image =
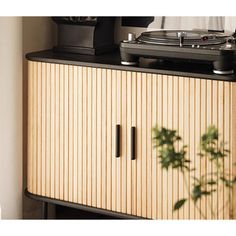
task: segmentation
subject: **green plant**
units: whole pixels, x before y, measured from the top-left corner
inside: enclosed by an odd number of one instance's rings
[[[182,138],[178,135],[176,130],[167,129],[163,127],[158,129],[157,125],[153,130],[153,134],[154,148],[158,148],[158,155],[160,162],[162,168],[168,171],[170,168],[179,170],[183,174],[185,187],[188,192],[188,196],[179,200],[174,204],[173,209],[175,211],[179,210],[188,201],[193,201],[195,207],[199,212],[202,217],[206,219],[206,217],[197,204],[200,199],[204,197],[208,198],[214,193],[221,182],[226,188],[232,189],[233,185],[236,184],[236,176],[233,176],[224,170],[224,159],[229,155],[229,150],[225,148],[226,144],[219,140],[219,134],[218,129],[214,126],[209,126],[205,134],[202,135],[200,139],[200,153],[196,154],[201,158],[207,158],[212,164],[214,166],[213,171],[204,174],[198,177],[195,174],[196,169],[191,169],[190,166],[191,160],[186,157],[187,153],[187,145],[183,145],[180,149],[180,143],[182,142]],[[193,180],[193,184],[190,188],[187,178],[190,175]],[[209,203],[213,218],[215,216],[215,210],[213,205]],[[228,198],[227,205],[231,201]],[[229,194],[229,198],[233,197]]]

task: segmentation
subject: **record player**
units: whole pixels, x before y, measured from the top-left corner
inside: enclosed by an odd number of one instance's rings
[[[120,44],[121,64],[126,65],[137,65],[140,57],[149,58],[154,58],[163,60],[167,59],[172,61],[183,60],[187,62],[194,61],[209,63],[216,74],[233,74],[236,60],[236,32],[232,33],[223,31],[203,30],[161,30],[157,31],[150,31],[144,32],[136,39],[135,34],[131,33],[128,34],[128,40],[123,40]]]

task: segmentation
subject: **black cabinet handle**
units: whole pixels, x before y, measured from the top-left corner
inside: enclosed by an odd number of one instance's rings
[[[136,153],[135,152],[136,147],[135,143],[136,145],[135,132],[135,127],[131,127],[131,160],[135,160],[136,159],[135,156]]]
[[[116,125],[116,144],[115,155],[116,157],[120,157],[120,125]]]

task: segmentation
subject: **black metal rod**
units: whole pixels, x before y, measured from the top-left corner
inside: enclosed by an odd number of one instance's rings
[[[42,204],[42,219],[48,219],[48,203],[43,201]]]
[[[136,145],[135,132],[135,127],[131,127],[131,160],[135,160],[136,159],[135,156],[136,152],[135,151],[136,147],[135,143]]]
[[[120,157],[120,125],[116,125],[116,146],[115,155],[116,157]]]

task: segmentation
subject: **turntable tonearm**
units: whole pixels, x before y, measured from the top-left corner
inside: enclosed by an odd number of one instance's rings
[[[161,30],[159,31],[151,31],[143,32],[137,39],[131,32],[128,36],[128,40],[124,40],[120,43],[121,63],[124,65],[135,65],[138,63],[139,57],[150,58],[164,59],[179,60],[177,59],[186,60],[193,60],[212,63],[214,73],[219,74],[234,74],[234,63],[236,60],[236,45],[235,43],[236,33],[230,33],[222,31],[200,30]]]

